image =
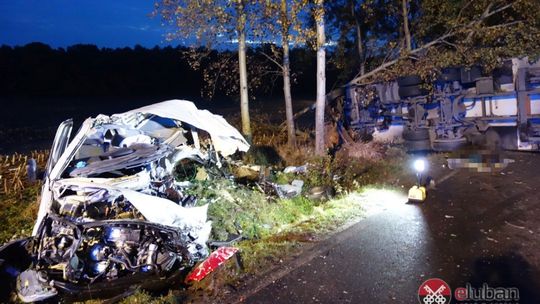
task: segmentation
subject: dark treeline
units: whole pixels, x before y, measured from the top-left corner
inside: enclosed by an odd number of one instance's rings
[[[193,70],[182,56],[185,47],[156,47],[149,49],[139,46],[113,49],[109,48],[99,48],[94,45],[75,45],[65,48],[54,49],[43,43],[31,43],[24,46],[11,47],[7,46],[0,46],[0,96],[37,98],[44,97],[71,97],[80,96],[89,97],[112,96],[175,96],[185,98],[200,98],[204,85],[201,71]],[[296,82],[293,86],[293,93],[302,96],[313,96],[315,88],[315,54],[312,50],[299,48],[291,54],[292,66],[296,76]],[[269,83],[255,91],[255,95],[281,97],[282,87],[278,78],[275,83]],[[250,48],[251,56],[260,56],[257,48]],[[224,97],[224,92],[217,91],[215,97]],[[208,56],[219,56],[215,50]]]

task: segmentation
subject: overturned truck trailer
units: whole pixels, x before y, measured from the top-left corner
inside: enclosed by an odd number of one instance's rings
[[[448,68],[442,70],[440,75],[433,83],[427,84],[417,75],[401,77],[394,81],[385,83],[357,84],[353,79],[346,88],[342,97],[342,125],[357,138],[372,138],[377,141],[394,142],[403,142],[410,151],[452,151],[471,143],[496,148],[536,151],[540,150],[540,62],[530,64],[526,58],[507,61],[503,67],[494,71],[492,75],[483,75],[480,66]]]
[[[211,229],[211,222],[207,220],[207,205],[196,206],[196,198],[186,194],[185,189],[190,186],[183,176],[186,167],[210,167],[219,169],[222,159],[238,151],[248,151],[249,145],[238,131],[221,117],[204,110],[197,109],[193,103],[183,100],[170,100],[124,113],[87,119],[74,137],[69,137],[74,123],[70,119],[61,124],[56,134],[45,171],[38,215],[31,237],[9,243],[0,248],[1,301],[8,299],[14,290],[24,303],[58,298],[82,300],[96,297],[105,298],[120,294],[135,286],[147,289],[156,289],[181,282],[197,262],[205,260],[210,254],[207,244]]]

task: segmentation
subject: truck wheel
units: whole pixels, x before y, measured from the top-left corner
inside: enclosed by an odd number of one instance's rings
[[[469,68],[467,67],[463,67],[460,69],[461,79],[461,83],[464,84],[468,84],[475,83],[475,82],[478,78],[482,77],[482,71],[480,67],[476,66],[473,66]]]
[[[420,84],[423,82],[421,78],[417,75],[412,75],[410,76],[405,76],[399,77],[397,78],[397,82],[400,87],[413,86]]]
[[[492,150],[498,150],[502,148],[501,137],[497,131],[492,128],[491,128],[485,132],[485,147]]]
[[[445,82],[460,81],[461,79],[461,72],[459,68],[447,68],[443,69],[439,77],[438,78],[439,81]]]
[[[467,143],[467,139],[464,137],[457,139],[435,139],[433,142],[432,147],[433,145],[433,150],[440,152],[446,152],[458,150],[464,147]]]
[[[404,130],[402,135],[403,139],[408,141],[429,140],[429,133],[428,129],[414,129],[416,130],[411,129],[407,129],[405,130]]]
[[[410,152],[430,151],[431,150],[431,146],[429,138],[425,140],[405,140],[405,142],[404,143],[407,151]]]
[[[518,136],[517,131],[515,127],[498,127],[496,132],[500,135],[500,140],[501,148],[505,150],[518,150]]]
[[[414,97],[428,94],[426,90],[421,88],[417,85],[412,85],[414,86],[407,86],[399,87],[399,95],[402,99],[410,97]]]

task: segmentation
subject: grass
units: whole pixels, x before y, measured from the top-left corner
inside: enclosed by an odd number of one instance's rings
[[[26,155],[16,154],[0,156],[0,226],[0,244],[4,243],[10,240],[28,236],[30,235],[37,214],[38,206],[38,198],[41,188],[41,182],[31,183],[28,182],[26,176],[26,163],[29,158],[35,158],[39,167],[44,168],[48,155],[48,151],[34,151]]]

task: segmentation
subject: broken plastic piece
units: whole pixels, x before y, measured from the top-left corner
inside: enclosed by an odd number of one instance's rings
[[[48,285],[44,278],[40,277],[40,273],[34,270],[27,270],[22,272],[17,279],[17,293],[22,302],[29,303],[34,302],[41,301],[56,295],[57,293],[56,289]]]
[[[293,180],[290,185],[286,184],[282,185],[274,185],[274,187],[277,193],[280,198],[289,198],[297,196],[301,194],[304,183],[302,180]]]
[[[288,173],[298,173],[296,174],[302,173],[306,173],[307,171],[307,165],[302,165],[304,166],[289,166],[284,169],[283,172],[287,174]]]
[[[185,282],[188,283],[194,281],[199,282],[233,256],[240,249],[233,247],[220,247],[209,255],[209,257],[201,263],[190,272],[186,278]]]

